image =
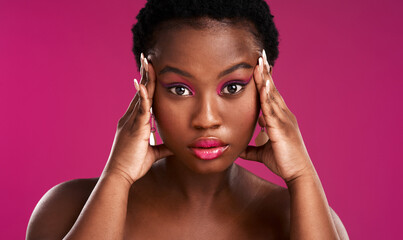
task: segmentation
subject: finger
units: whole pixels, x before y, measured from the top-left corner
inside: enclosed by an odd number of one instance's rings
[[[259,57],[258,61],[258,65],[256,69],[255,70],[255,75],[254,73],[256,85],[259,95],[260,99],[260,103],[264,120],[265,120],[265,125],[263,126],[273,127],[278,126],[279,122],[276,116],[282,116],[281,112],[278,112],[278,108],[276,104],[272,104],[272,101],[269,101],[267,90],[266,91],[267,87],[266,85],[267,81],[263,81],[264,79],[264,73],[263,58]]]
[[[154,68],[151,63],[147,63],[148,75],[148,82],[146,86],[148,95],[149,102],[151,107],[153,103],[153,99],[156,83],[156,79],[155,72]]]
[[[259,146],[260,147],[252,146],[248,145],[246,149],[239,155],[239,157],[244,159],[258,162],[262,162],[261,159],[262,159],[260,155],[261,149],[263,147]]]
[[[269,63],[268,62],[267,56],[265,51],[263,48],[262,53],[263,62],[266,72],[271,75],[272,71],[272,69]]]
[[[139,90],[138,83],[136,79],[134,79],[134,84],[136,91],[136,92],[130,103],[128,108],[127,109],[125,113],[121,118],[119,121],[119,125],[125,124],[128,119],[133,111],[137,102],[138,102],[139,94]]]
[[[148,125],[149,124],[150,114],[150,104],[148,96],[148,93],[146,87],[142,84],[140,85],[141,97],[141,102],[139,112],[140,110],[142,115],[143,113],[145,120],[145,121]]]
[[[270,100],[274,102],[280,106],[284,111],[288,109],[288,108],[283,98],[275,86],[273,80],[272,76],[269,74],[267,75],[267,79],[268,85],[267,85],[269,96],[270,96]]]
[[[163,144],[158,144],[160,145],[152,146],[152,148],[154,152],[155,159],[156,161],[163,158],[167,157],[174,154]]]
[[[148,81],[148,60],[145,58],[143,53],[141,53],[140,58],[141,65],[140,69],[140,73],[141,77],[140,84],[146,85]]]
[[[261,68],[263,67],[263,61],[261,57],[259,57],[258,61],[258,65],[255,67],[254,72],[254,79],[256,86],[257,91],[258,91],[259,93],[263,86],[264,88],[264,83],[263,81]]]
[[[258,119],[258,123],[261,128],[266,127],[266,123],[263,115],[260,115]]]
[[[139,84],[139,92],[140,98],[133,111],[131,116],[129,120],[132,124],[131,125],[132,128],[139,126],[149,125],[150,113],[150,107],[146,88],[143,84]]]
[[[129,117],[133,111],[133,109],[136,104],[139,100],[140,99],[139,88],[139,83],[135,78],[134,80],[134,84],[137,91],[133,99],[131,104],[128,109],[128,110],[126,113]],[[140,59],[141,66],[140,67],[140,76],[141,74],[140,84],[142,83],[144,76],[143,78],[144,68],[144,56],[145,55],[141,54]]]
[[[262,113],[263,117],[264,117],[266,129],[271,127],[275,127],[275,128],[279,127],[284,124],[285,120],[286,122],[286,117],[284,112],[276,102],[271,99],[270,98],[270,93],[268,94],[266,90],[267,88],[268,87],[264,87],[261,91],[260,93],[260,97]]]
[[[290,120],[295,124],[296,123],[296,119],[294,114],[290,111],[281,95],[277,90],[275,87],[270,87],[270,84],[274,82],[273,81],[271,75],[268,75],[267,85],[266,89],[270,89],[269,88],[273,89],[272,91],[268,91],[268,95],[261,97],[261,102],[267,102],[272,107],[268,110],[270,111],[265,111],[265,116],[274,117],[278,117],[278,119],[282,123],[283,123]],[[265,107],[261,107],[262,109]]]
[[[269,65],[266,54],[264,48],[262,52],[263,63],[263,67],[261,67],[263,71],[263,74],[262,78],[264,79],[265,85],[267,80],[269,80],[268,86],[268,90],[270,97],[270,99],[276,103],[284,110],[288,109],[283,98],[277,89],[274,83],[272,76],[272,66]]]
[[[141,80],[140,78],[140,83],[135,79],[134,80],[134,84],[137,91],[134,97],[132,102],[134,103],[132,108],[128,115],[132,115],[137,112],[137,109],[134,109],[134,106],[139,102],[140,98],[140,89],[139,84],[142,84],[143,81],[144,83],[145,76],[144,78],[145,72],[145,68],[144,57],[143,53],[141,53],[140,58],[140,64],[141,62],[140,70]]]

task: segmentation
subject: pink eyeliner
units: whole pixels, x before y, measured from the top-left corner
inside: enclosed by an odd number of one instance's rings
[[[228,85],[234,83],[239,83],[243,85],[247,85],[251,80],[253,76],[253,73],[249,78],[245,79],[234,80],[228,81],[224,81],[220,83],[217,89],[217,94],[220,95],[222,88],[226,85]]]
[[[158,81],[166,88],[170,88],[178,86],[184,86],[188,88],[192,93],[194,95],[195,95],[195,91],[194,90],[191,86],[190,83],[186,80],[181,78],[181,80],[176,82],[170,83],[166,84],[168,83],[163,83],[162,81]]]

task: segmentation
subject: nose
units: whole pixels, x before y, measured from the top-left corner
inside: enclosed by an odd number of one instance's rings
[[[192,119],[191,123],[193,128],[198,129],[215,129],[220,127],[222,123],[222,120],[220,115],[219,106],[220,106],[216,99],[212,96],[209,97],[207,96],[205,97],[201,97],[197,101],[192,117]]]

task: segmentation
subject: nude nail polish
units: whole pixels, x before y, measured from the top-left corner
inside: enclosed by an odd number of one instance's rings
[[[136,91],[139,91],[140,87],[139,89],[139,85],[136,79],[134,77],[134,84]]]
[[[270,84],[269,80],[266,80],[266,93],[268,94],[270,91]]]
[[[266,64],[267,62],[267,56],[265,51],[263,48],[262,52],[262,56],[265,62]]]
[[[258,61],[259,61],[259,68],[260,72],[263,72],[263,61],[261,56]]]
[[[268,62],[266,53],[264,49],[263,48],[262,54],[264,61],[264,63],[268,72],[269,74],[270,72],[271,67],[270,64]]]
[[[144,59],[144,67],[147,72],[148,72],[148,61],[145,57]]]
[[[141,52],[140,59],[140,75],[142,75],[143,74],[144,62],[143,54]]]

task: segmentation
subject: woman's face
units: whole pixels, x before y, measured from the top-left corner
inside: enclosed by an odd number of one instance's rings
[[[193,171],[200,173],[210,173],[223,171],[230,166],[237,157],[247,146],[253,134],[260,109],[256,87],[253,76],[260,50],[256,45],[253,34],[246,29],[222,24],[218,24],[212,28],[198,29],[188,26],[163,31],[158,33],[153,53],[150,58],[156,74],[156,81],[153,104],[153,111],[157,125],[158,132],[165,145],[174,153],[175,158]],[[219,139],[226,145],[225,150],[219,157],[209,160],[203,159],[194,154],[189,146],[201,137],[211,137]]]

